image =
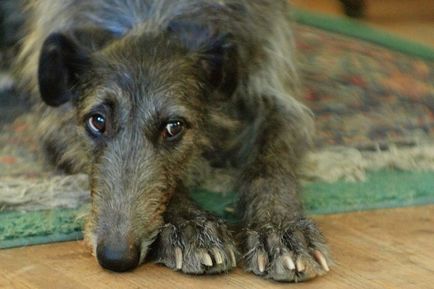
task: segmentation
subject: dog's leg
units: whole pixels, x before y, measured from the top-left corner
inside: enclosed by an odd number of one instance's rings
[[[302,208],[297,196],[299,189],[297,183],[296,168],[305,145],[295,138],[298,133],[294,130],[301,127],[290,118],[290,113],[279,108],[274,108],[267,115],[259,130],[260,134],[256,135],[254,156],[247,163],[239,179],[238,190],[240,194],[240,210],[242,214],[244,229],[242,237],[243,260],[246,270],[265,277],[281,281],[302,281],[325,273],[329,270],[330,256],[324,238],[314,223],[303,215]]]
[[[185,192],[179,192],[175,194],[170,202],[165,214],[165,220],[167,223],[163,226],[154,246],[152,254],[156,263],[161,263],[170,268],[193,274],[210,274],[226,272],[236,266],[235,252],[236,251],[231,232],[228,229],[224,221],[200,209],[193,203]]]

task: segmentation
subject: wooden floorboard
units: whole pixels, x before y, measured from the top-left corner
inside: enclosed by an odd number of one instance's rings
[[[151,263],[143,265],[131,273],[112,273],[102,270],[82,242],[71,242],[4,250],[0,250],[0,288],[28,288],[37,289],[89,288],[93,289],[126,288],[253,288],[320,288],[324,289],[357,288],[396,288],[415,289],[434,288],[434,206],[421,206],[423,207],[392,209],[314,217],[329,241],[336,263],[329,274],[306,283],[296,284],[283,284],[261,279],[238,269],[228,274],[216,276],[188,276]]]

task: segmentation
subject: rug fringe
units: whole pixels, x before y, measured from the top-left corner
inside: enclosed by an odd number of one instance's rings
[[[367,172],[384,169],[389,169],[413,171],[434,171],[434,145],[427,144],[409,148],[390,147],[387,151],[367,152],[345,147],[336,147],[325,149],[308,154],[306,163],[302,170],[302,178],[303,182],[323,181],[332,183],[341,180],[356,182],[365,181]],[[23,177],[0,177],[0,211],[10,210],[29,211],[56,208],[76,208],[85,203],[89,202],[90,196],[88,189],[88,177],[82,173],[78,175],[65,175],[49,176],[38,179],[31,179]],[[202,187],[208,191],[223,193],[234,183],[234,173],[224,173],[220,170],[214,170],[211,174],[214,178],[205,182]]]
[[[302,174],[304,180],[313,181],[317,181],[334,182],[339,180],[354,181],[366,181],[366,172],[384,169],[390,169],[406,171],[434,171],[434,144],[421,144],[413,147],[404,147],[390,146],[388,150],[366,151],[345,147],[334,147],[310,153],[307,157],[306,166],[303,167]]]
[[[55,208],[76,208],[89,201],[90,195],[88,191],[88,176],[81,174],[80,175],[60,176],[54,176],[35,179],[31,179],[23,177],[2,177],[0,180],[0,211],[8,210],[27,211],[41,210]]]

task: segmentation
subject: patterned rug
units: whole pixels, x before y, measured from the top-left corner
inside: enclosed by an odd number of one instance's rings
[[[298,14],[299,23],[295,27],[303,92],[303,100],[316,116],[317,137],[315,141],[316,149],[308,158],[304,174],[304,203],[308,213],[315,214],[420,204],[434,202],[434,51],[424,48],[423,53],[396,46],[396,50],[388,49],[390,43],[373,43],[366,33],[361,37],[354,32],[355,37],[326,25],[327,31],[317,26],[321,16],[300,17],[306,14]],[[38,142],[33,133],[37,118],[26,110],[28,106],[14,91],[13,83],[6,66],[4,61],[0,73],[0,212],[0,248],[81,238],[81,227],[88,200],[86,175],[68,176],[56,174],[38,157]],[[231,208],[235,198],[234,194],[217,195],[200,189],[193,193],[193,198],[210,210],[231,219]],[[408,42],[409,47],[418,47]]]
[[[304,98],[308,107],[312,109],[316,117],[316,125],[318,132],[316,143],[318,147],[330,145],[340,145],[349,146],[363,150],[367,149],[386,148],[393,144],[397,146],[411,146],[434,139],[434,62],[400,54],[377,45],[359,41],[351,41],[346,37],[326,32],[307,26],[297,26],[298,46],[300,52],[302,78],[305,88]]]

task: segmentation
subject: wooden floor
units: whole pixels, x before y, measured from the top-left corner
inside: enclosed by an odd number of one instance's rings
[[[239,269],[228,274],[217,276],[187,276],[153,264],[146,264],[130,273],[112,273],[102,270],[81,242],[72,242],[5,250],[0,250],[0,288],[26,288],[55,289],[70,288],[74,289],[87,288],[91,289],[108,288],[200,288],[305,288],[339,289],[344,288],[396,288],[415,289],[434,288],[434,206],[421,206],[423,207],[393,209],[356,213],[321,216],[315,218],[329,241],[336,263],[329,274],[306,283],[294,284],[283,284],[265,280],[246,273]]]
[[[371,26],[380,29],[398,36],[428,45],[434,47],[434,0],[364,0],[366,4],[366,15],[360,20]],[[295,6],[309,10],[334,15],[343,15],[339,0],[290,0]]]

